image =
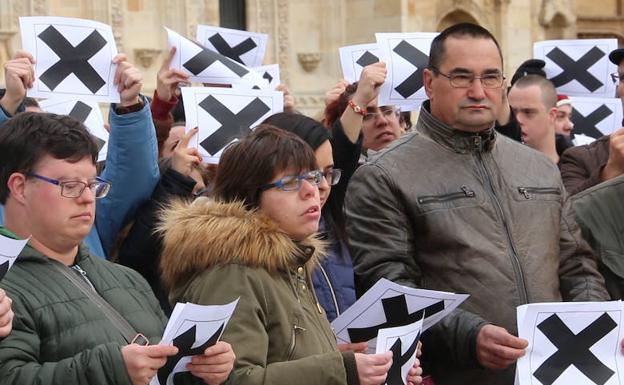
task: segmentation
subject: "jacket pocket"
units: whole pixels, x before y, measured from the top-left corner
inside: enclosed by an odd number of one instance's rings
[[[300,326],[296,323],[295,322],[292,326],[291,333],[291,340],[289,346],[288,354],[287,357],[287,361],[291,361],[294,357],[297,346],[298,334],[299,334],[306,331],[306,329]]]
[[[421,210],[422,213],[438,210],[446,210],[455,208],[475,206],[479,204],[479,196],[474,190],[464,185],[457,189],[456,191],[444,194],[436,195],[425,195],[417,196],[416,201]]]
[[[516,199],[521,201],[542,200],[547,200],[556,201],[560,200],[562,193],[561,189],[557,187],[536,187],[520,186],[522,187],[517,187],[515,195]]]

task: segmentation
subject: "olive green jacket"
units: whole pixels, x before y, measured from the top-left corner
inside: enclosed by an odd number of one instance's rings
[[[624,299],[624,205],[622,201],[624,197],[624,176],[620,176],[587,189],[571,197],[577,220],[582,230],[583,235],[593,248],[598,256],[598,266],[605,279],[607,288],[612,299]]]
[[[314,385],[338,385],[357,384],[357,375],[353,353],[343,354],[337,351],[335,338],[323,311],[315,297],[309,276],[311,270],[317,262],[319,242],[311,238],[297,245],[267,217],[257,212],[247,210],[239,203],[219,203],[201,198],[192,204],[175,203],[164,212],[160,229],[163,233],[163,251],[161,262],[164,284],[172,288],[170,299],[174,302],[189,302],[201,304],[224,304],[240,298],[236,309],[221,338],[232,345],[236,356],[234,383],[249,385]]]
[[[121,354],[121,347],[127,344],[118,330],[114,327],[101,310],[52,265],[61,263],[48,258],[30,246],[26,246],[0,284],[7,292],[13,303],[14,319],[12,332],[0,342],[0,384],[5,385],[82,385],[132,385]],[[86,272],[88,278],[99,294],[121,314],[137,331],[143,333],[153,343],[160,341],[166,320],[150,288],[142,277],[133,270],[92,256],[85,247],[81,245],[75,263]],[[7,236],[13,235],[0,226],[0,233]]]

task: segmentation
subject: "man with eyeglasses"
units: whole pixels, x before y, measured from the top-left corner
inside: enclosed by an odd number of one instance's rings
[[[0,284],[13,301],[12,305],[15,316],[11,333],[0,341],[0,377],[5,385],[54,384],[70,385],[87,384],[147,384],[168,357],[177,354],[178,350],[175,346],[149,345],[149,341],[158,342],[164,330],[166,319],[146,281],[135,271],[93,256],[83,242],[94,224],[96,200],[105,197],[111,189],[111,183],[96,176],[98,148],[84,125],[70,117],[44,113],[23,113],[5,122],[0,132],[0,201],[5,207],[5,227],[0,227],[0,235],[30,240]],[[227,378],[234,362],[234,355],[229,344],[221,342],[194,358],[188,369],[192,375],[186,383],[201,383],[220,384]],[[217,371],[219,380],[213,378],[210,371],[224,365],[226,372]]]
[[[609,135],[602,136],[592,143],[568,149],[561,158],[561,173],[565,186],[571,195],[578,193],[598,184],[612,179],[624,174],[624,128],[619,128]],[[618,71],[610,75],[616,86],[616,96],[624,101],[624,48],[619,48],[609,54],[610,61],[618,66]]]
[[[462,23],[443,30],[432,42],[428,68],[424,70],[423,81],[429,100],[423,103],[415,133],[399,139],[386,151],[357,170],[349,185],[346,204],[347,226],[358,289],[361,293],[383,277],[408,286],[471,294],[462,306],[423,334],[423,369],[433,375],[436,384],[513,384],[515,361],[525,353],[528,342],[517,337],[516,306],[532,302],[586,300],[605,300],[609,298],[590,248],[582,238],[555,164],[544,155],[495,132],[494,127],[505,89],[502,58],[499,46],[489,31],[477,25]]]

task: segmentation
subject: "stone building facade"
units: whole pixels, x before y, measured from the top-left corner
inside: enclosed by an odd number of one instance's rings
[[[298,108],[307,113],[316,113],[322,106],[324,93],[341,77],[338,48],[345,45],[374,42],[374,32],[438,31],[449,25],[463,21],[475,22],[489,29],[498,39],[503,50],[506,74],[512,74],[517,65],[532,55],[533,41],[549,39],[587,37],[616,37],[624,44],[624,0],[341,0],[246,0],[241,2],[243,15],[248,30],[266,33],[270,35],[265,64],[280,63],[282,80],[292,89]],[[145,72],[145,87],[147,94],[155,88],[155,76],[166,49],[166,36],[163,25],[189,36],[194,36],[197,24],[220,25],[220,5],[230,0],[0,0],[0,61],[5,62],[20,46],[18,16],[31,15],[47,15],[77,17],[99,20],[112,26],[120,53],[124,52]]]

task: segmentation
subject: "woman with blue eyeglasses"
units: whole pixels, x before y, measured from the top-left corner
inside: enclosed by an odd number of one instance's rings
[[[231,344],[236,355],[233,383],[243,385],[289,385],[294,384],[379,385],[384,383],[392,361],[391,353],[375,355],[338,351],[334,335],[312,288],[310,273],[316,266],[323,252],[323,244],[315,238],[321,213],[319,186],[326,182],[325,172],[318,169],[314,154],[309,146],[293,134],[269,125],[262,125],[253,132],[227,148],[221,157],[214,182],[211,198],[200,198],[191,203],[175,203],[163,212],[160,229],[163,235],[163,250],[161,265],[163,281],[171,290],[172,301],[205,304],[224,304],[240,298],[233,316],[221,338]],[[414,384],[420,384],[420,368],[411,368],[408,380]]]

